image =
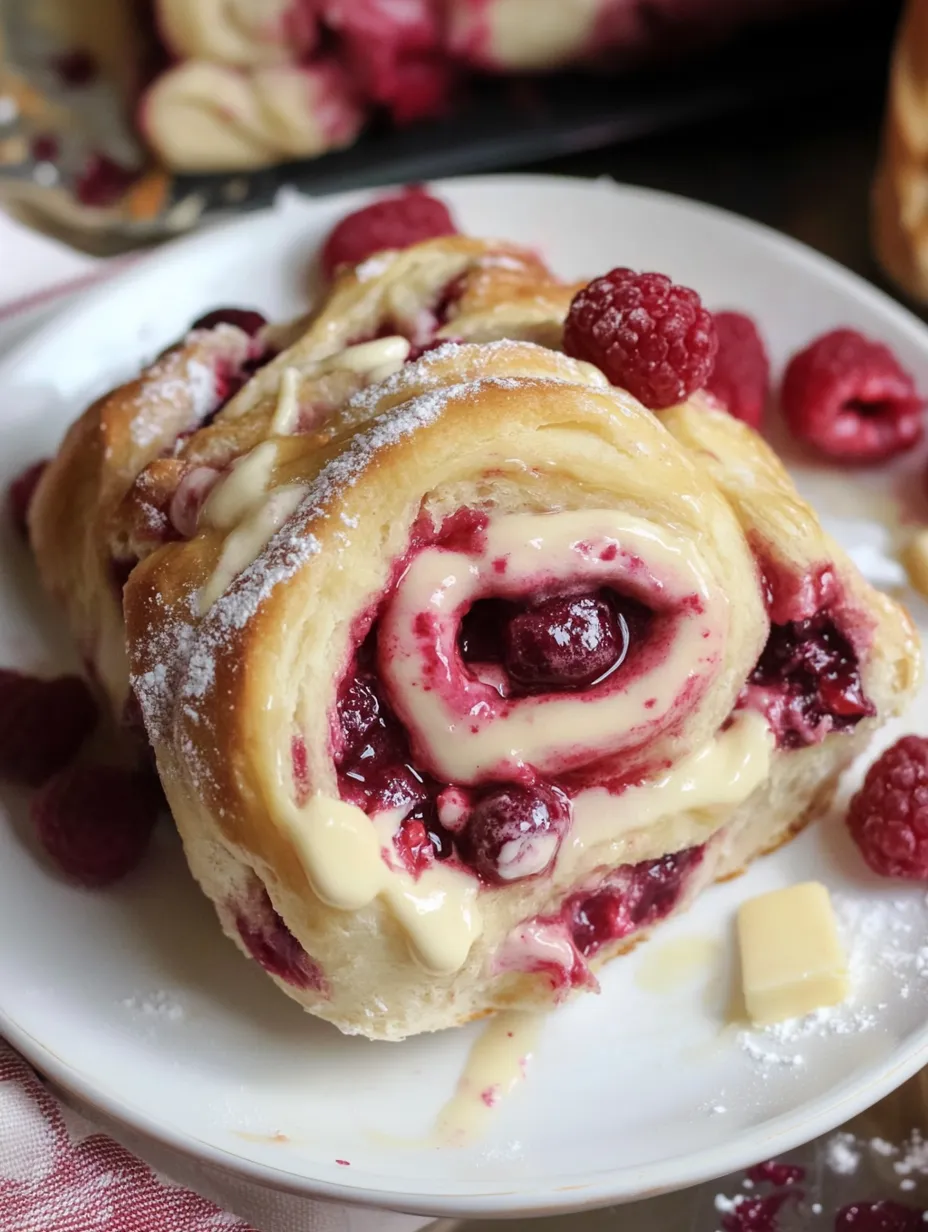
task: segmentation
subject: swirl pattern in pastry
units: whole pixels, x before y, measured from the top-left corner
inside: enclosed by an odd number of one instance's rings
[[[282,988],[342,1029],[388,1039],[452,1024],[492,1008],[550,1004],[572,988],[596,984],[593,969],[714,879],[787,836],[817,805],[873,726],[911,687],[915,672],[910,629],[895,606],[877,599],[828,540],[751,431],[700,405],[655,417],[589,367],[528,342],[442,346],[347,399],[316,433],[273,436],[223,476],[203,514],[248,465],[260,474],[236,524],[202,515],[193,538],[164,546],[135,570],[125,593],[133,679],[191,866],[234,940],[254,954],[242,931],[242,887],[259,880],[287,934],[322,974],[313,988],[266,963]],[[789,569],[830,571],[818,616],[843,630],[867,709],[843,726],[823,723],[801,747],[787,747],[746,688],[776,630],[806,618],[781,583]],[[287,493],[285,516],[265,522],[228,576],[228,542]],[[770,505],[753,506],[746,468],[801,531],[789,545],[770,524]],[[590,679],[557,649],[575,633],[596,656]]]

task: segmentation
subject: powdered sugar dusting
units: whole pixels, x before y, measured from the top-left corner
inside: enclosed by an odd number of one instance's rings
[[[320,517],[338,493],[355,482],[377,452],[437,418],[452,392],[443,391],[417,399],[397,411],[377,418],[366,432],[357,435],[344,452],[329,461],[310,485],[301,504],[258,556],[214,604],[201,622],[197,622],[194,596],[175,608],[167,620],[158,619],[149,630],[149,651],[155,665],[132,679],[150,737],[157,743],[171,740],[175,702],[179,698],[187,711],[196,712],[196,702],[206,696],[215,680],[215,655],[232,631],[242,629],[281,583],[288,580],[321,548],[316,537],[293,532],[310,512]]]
[[[396,260],[397,254],[393,249],[388,251],[380,252],[368,258],[357,265],[355,269],[355,276],[361,282],[371,281],[383,275]]]
[[[217,653],[226,645],[231,634],[245,627],[278,586],[292,578],[321,547],[316,537],[298,530],[309,516],[326,518],[337,499],[357,482],[378,454],[438,420],[452,400],[477,393],[482,388],[519,389],[520,378],[487,377],[426,392],[374,417],[365,428],[354,435],[342,451],[328,461],[308,485],[302,501],[265,548],[212,605],[201,621],[197,619],[195,594],[173,609],[168,619],[158,619],[149,631],[149,669],[132,679],[149,735],[155,743],[171,743],[176,712],[196,723],[200,703],[211,691],[215,682]],[[397,374],[371,393],[363,392],[351,401],[354,406],[371,397],[371,410],[394,381],[399,389],[403,374]],[[191,771],[206,775],[207,769],[189,739],[182,753]],[[509,343],[493,343],[484,348],[489,353],[513,345]],[[446,350],[444,346],[434,353],[433,363]],[[447,344],[453,353],[457,344]]]
[[[146,658],[153,665],[144,672],[131,674],[131,685],[139,705],[149,738],[155,747],[170,742],[175,697],[181,675],[193,651],[196,633],[195,629],[194,596],[190,597],[170,610],[166,609],[150,622],[145,634]]]
[[[453,385],[418,396],[397,408],[389,410],[374,418],[365,430],[356,434],[341,453],[330,459],[308,487],[307,494],[298,511],[311,511],[317,515],[324,514],[338,494],[354,485],[378,453],[398,443],[418,430],[436,422],[451,400],[470,389],[473,385]],[[393,377],[379,386],[373,388],[372,407],[388,391]],[[349,406],[362,405],[363,393],[350,401]]]
[[[165,990],[156,990],[150,993],[131,996],[122,1000],[123,1007],[148,1018],[157,1018],[173,1022],[184,1020],[185,1012],[183,1004]]]
[[[164,406],[186,411],[191,425],[199,423],[212,409],[216,399],[216,377],[212,368],[201,360],[191,357],[179,363],[176,353],[160,361],[146,374],[145,381],[135,400],[135,408],[130,427],[132,439],[136,446],[145,450],[158,442],[165,429],[164,421]]]
[[[562,354],[532,343],[506,339],[479,344],[447,342],[427,352],[414,362],[407,364],[382,382],[367,387],[353,396],[346,405],[346,409],[373,413],[382,399],[399,395],[415,386],[418,380],[449,363],[458,360],[464,349],[475,352],[481,367],[487,368],[487,375],[478,377],[474,385],[489,381],[515,388],[520,380],[527,379],[530,374],[524,373],[508,377],[491,375],[495,360],[511,361],[535,352],[539,357],[539,369],[537,379],[562,380],[566,383],[587,382],[586,373],[595,371],[591,365],[582,364]],[[545,371],[553,363],[556,372]],[[464,387],[460,384],[452,387],[456,390]],[[601,383],[608,384],[604,376]]]
[[[843,1175],[848,1175],[856,1172],[860,1162],[861,1153],[854,1135],[846,1132],[837,1132],[825,1143],[825,1158],[827,1166],[834,1172]]]

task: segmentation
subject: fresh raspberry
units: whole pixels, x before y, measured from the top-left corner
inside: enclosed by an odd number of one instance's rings
[[[134,868],[143,857],[158,815],[161,799],[157,781],[153,776],[112,766],[78,764],[60,772],[36,796],[32,805],[32,817],[38,837],[47,853],[67,876],[86,886],[103,886],[118,880]]]
[[[457,234],[457,229],[446,205],[419,187],[412,187],[397,195],[381,199],[349,215],[337,224],[326,241],[321,254],[322,269],[328,278],[342,265],[355,265],[374,253],[387,249],[401,249],[431,238]]]
[[[850,802],[846,824],[867,863],[878,875],[928,881],[928,738],[909,734],[884,752],[870,768],[862,786]]]
[[[48,460],[42,460],[33,464],[13,480],[8,490],[8,508],[14,526],[24,539],[28,539],[28,513],[39,482],[48,464]]]
[[[726,311],[713,314],[718,340],[718,350],[712,371],[706,383],[706,388],[732,416],[741,420],[756,429],[760,428],[769,391],[770,364],[764,344],[755,322],[744,314]]]
[[[0,669],[0,778],[32,786],[40,786],[71,760],[97,722],[97,705],[85,681],[78,676],[64,676],[53,679],[41,679],[8,669]]]
[[[207,330],[212,329],[222,324],[227,324],[235,326],[250,336],[255,336],[267,323],[266,317],[258,311],[231,307],[223,307],[209,312],[194,321],[191,326],[192,330],[202,329]]]
[[[564,348],[568,355],[596,364],[613,384],[625,388],[649,408],[657,410],[677,404],[704,386],[711,372],[718,345],[713,315],[703,307],[699,296],[689,288],[678,286],[661,273],[637,273],[627,268],[616,268],[579,291],[573,300],[565,326]]]
[[[853,463],[876,462],[909,450],[921,439],[923,403],[912,379],[885,345],[871,341],[853,329],[840,328],[822,336],[791,358],[784,377],[781,398],[784,415],[793,434],[832,458]]]

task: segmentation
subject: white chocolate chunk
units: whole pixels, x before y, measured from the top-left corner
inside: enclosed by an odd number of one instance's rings
[[[350,346],[325,360],[327,368],[348,370],[361,374],[365,374],[390,364],[392,370],[397,370],[407,358],[411,350],[411,345],[406,337],[398,336],[389,336]]]
[[[744,999],[748,1016],[756,1025],[766,1025],[807,1014],[819,1008],[836,1005],[846,998],[849,988],[846,963],[827,889],[819,883],[807,882],[759,896],[743,904],[737,914]]]

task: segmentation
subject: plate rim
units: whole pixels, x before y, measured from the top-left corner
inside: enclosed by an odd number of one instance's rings
[[[846,1080],[807,1104],[804,1115],[786,1112],[740,1137],[670,1161],[662,1160],[628,1169],[620,1166],[598,1171],[570,1184],[522,1182],[510,1188],[494,1182],[445,1180],[446,1193],[425,1193],[316,1178],[235,1154],[184,1131],[161,1124],[144,1109],[93,1082],[17,1023],[0,1003],[0,1033],[26,1060],[65,1092],[109,1122],[196,1161],[275,1190],[346,1205],[441,1217],[506,1217],[563,1214],[634,1201],[695,1185],[743,1168],[762,1157],[786,1152],[828,1131],[877,1102],[928,1063],[928,1022],[911,1036],[903,1059],[896,1051],[873,1067],[875,1071],[845,1094]],[[867,299],[928,356],[928,326],[892,296],[828,256],[771,227],[722,208],[665,191],[619,183],[612,178],[522,173],[454,177],[431,182],[437,193],[470,187],[491,189],[514,183],[543,192],[552,187],[573,189],[583,195],[606,192],[644,203],[654,201],[708,217],[780,252],[846,294]],[[280,195],[274,206],[165,243],[79,298],[81,312],[96,312],[111,296],[147,276],[153,266],[180,262],[188,252],[226,245],[237,234],[260,228],[279,212]],[[54,342],[61,320],[58,312],[18,343],[0,361],[0,383]],[[380,187],[312,198],[284,188],[308,217],[317,206],[338,202],[349,208],[383,192]]]

